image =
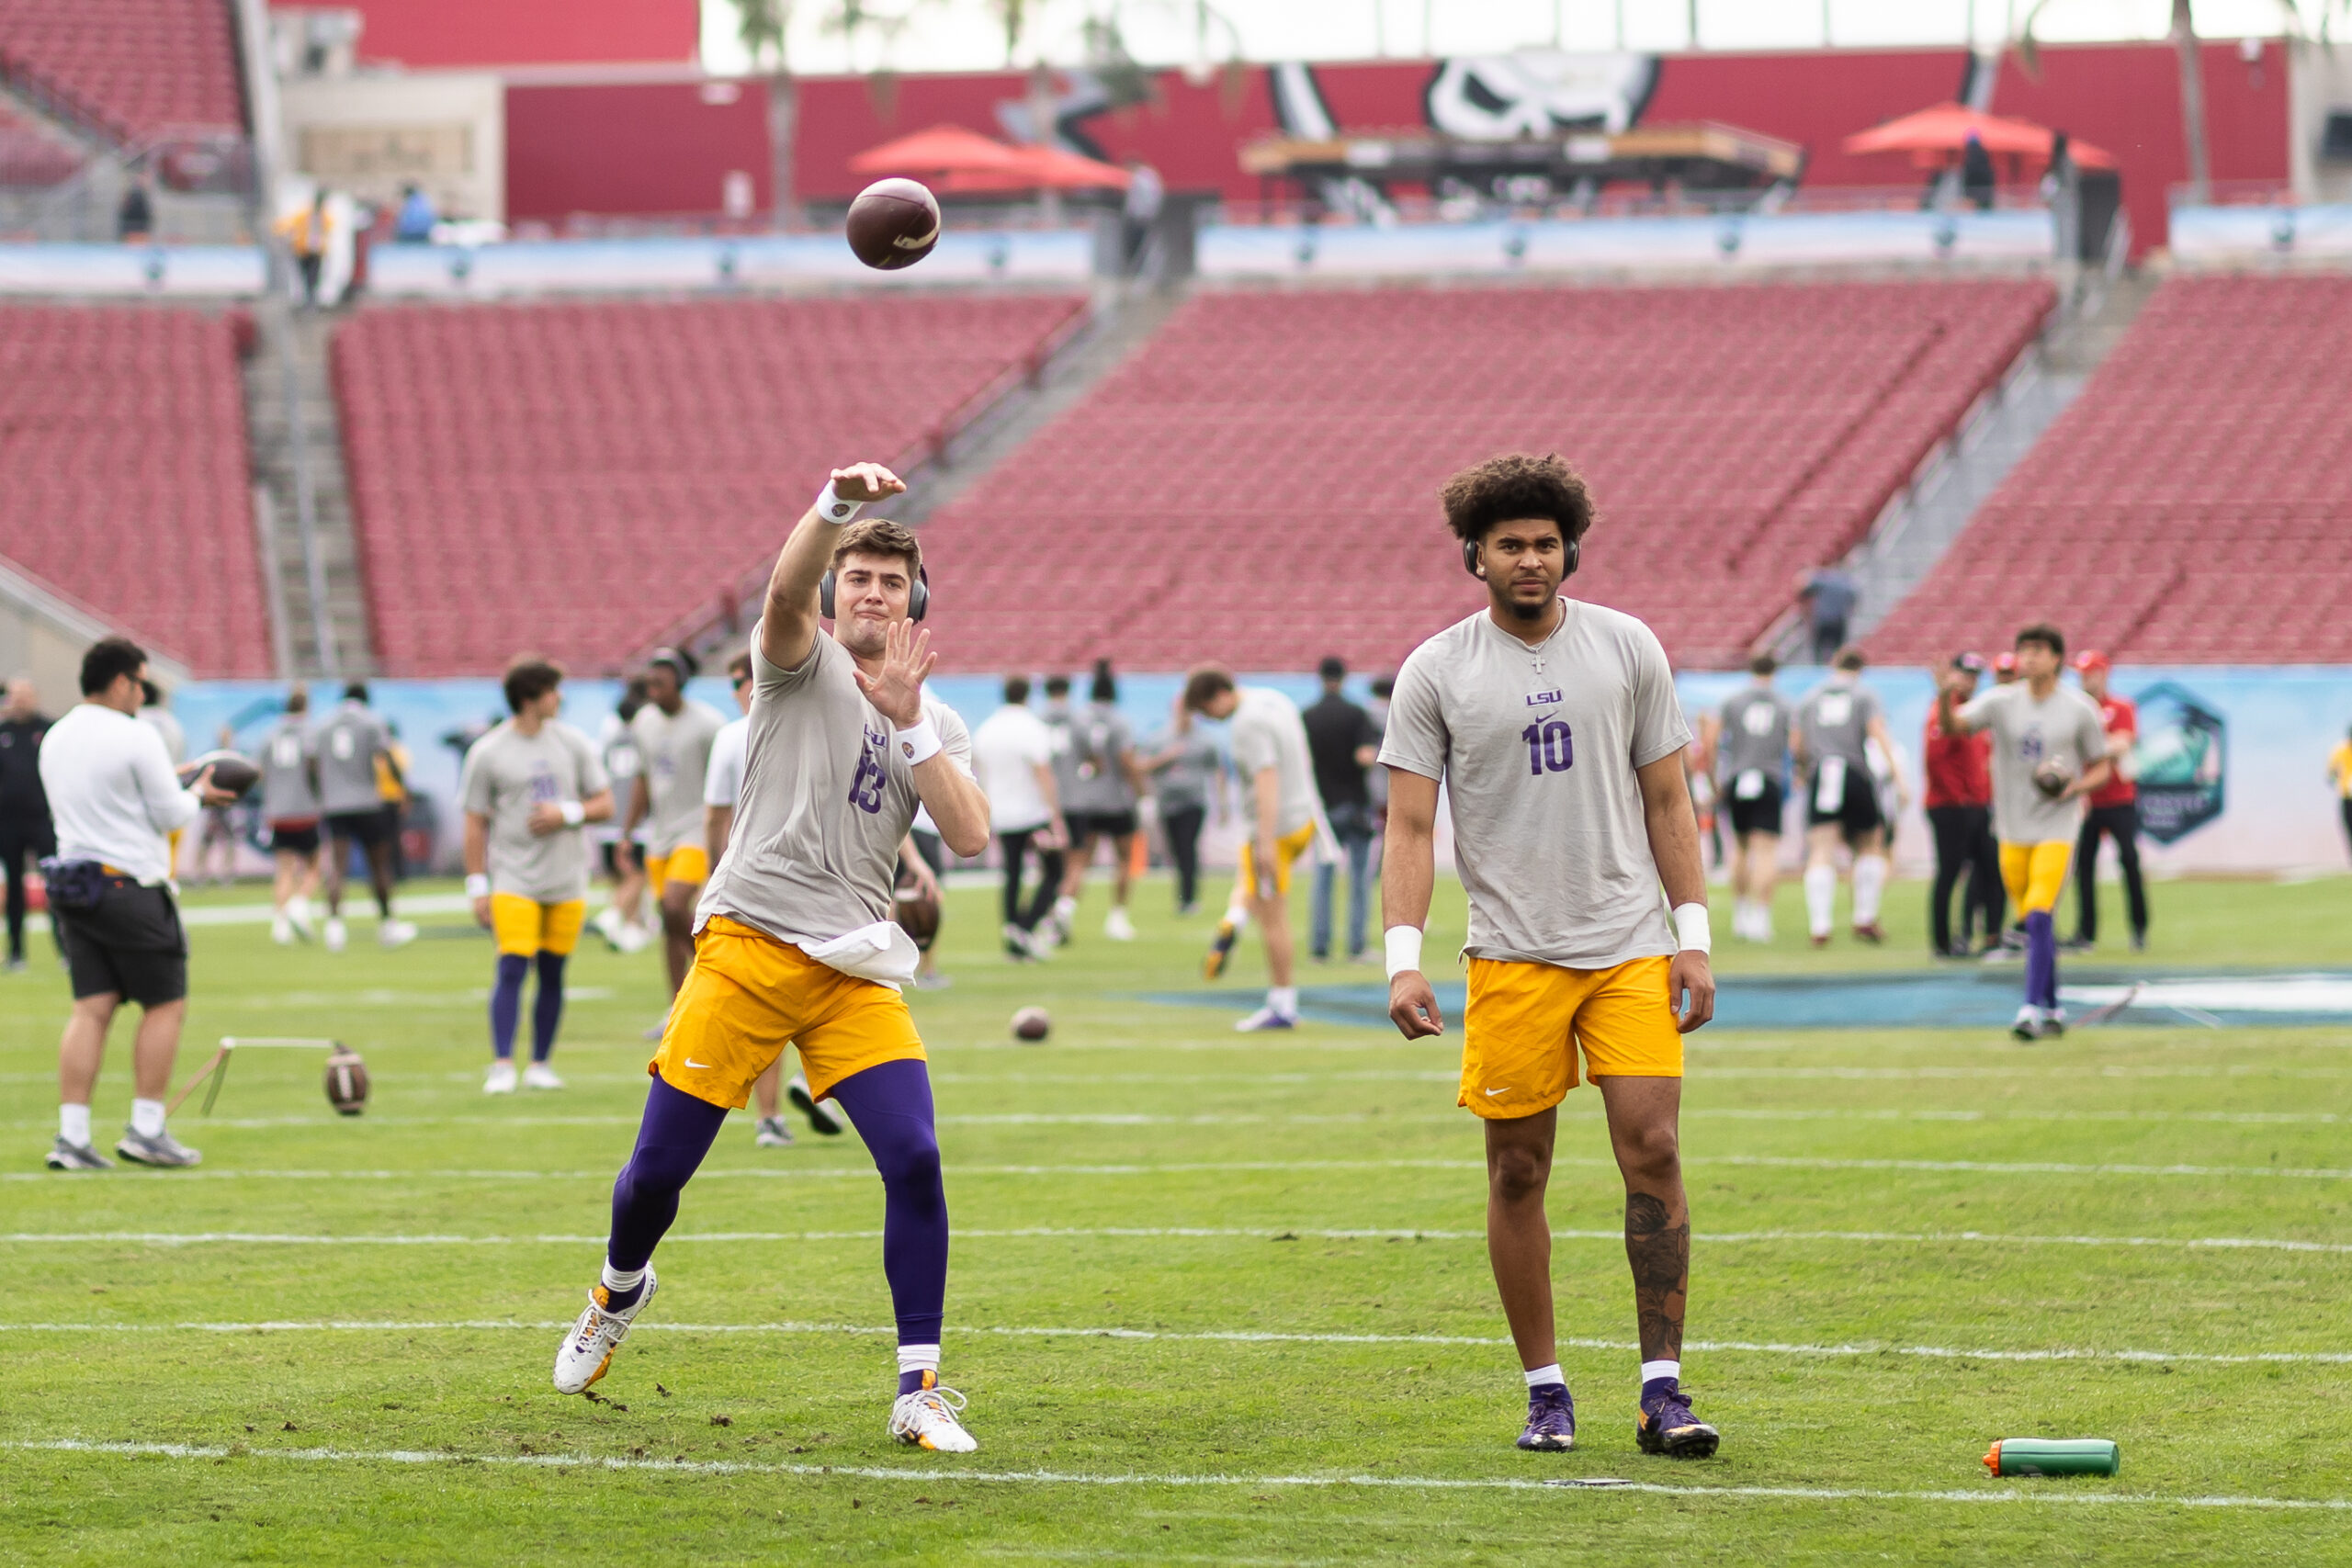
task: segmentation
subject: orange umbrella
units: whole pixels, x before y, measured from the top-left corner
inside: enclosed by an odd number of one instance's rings
[[[939,125],[876,146],[849,159],[849,168],[858,173],[914,175],[1006,168],[1017,149],[957,125]]]
[[[1132,179],[1127,171],[1115,165],[1052,148],[1027,146],[1008,149],[1013,157],[1002,167],[953,171],[945,175],[937,187],[943,194],[964,194],[1040,189],[1073,190],[1108,188],[1125,190]]]
[[[1949,101],[1845,138],[1842,148],[1849,153],[1909,152],[1916,167],[1939,168],[1960,157],[1972,133],[1988,153],[2040,165],[2048,162],[2054,132],[2028,120],[1988,115]],[[2069,138],[2069,158],[2079,167],[2111,169],[2117,166],[2113,156],[2081,140]]]
[[[1048,147],[1011,145],[956,125],[940,125],[883,144],[851,158],[849,167],[858,173],[928,175],[940,194],[979,193],[1040,189],[1125,188],[1130,175],[1117,166]]]

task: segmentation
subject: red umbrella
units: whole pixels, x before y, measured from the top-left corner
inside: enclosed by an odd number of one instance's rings
[[[1988,154],[2013,158],[2028,164],[2043,164],[2049,161],[2054,131],[2030,121],[1982,113],[1957,103],[1942,103],[1846,138],[1842,147],[1849,153],[1909,152],[1916,167],[1939,168],[1959,158],[1973,133]],[[2069,138],[2068,153],[2078,167],[2111,169],[2117,166],[2113,156],[2083,141]]]
[[[1010,149],[1013,158],[1003,167],[954,171],[944,176],[937,188],[945,195],[1042,189],[1073,190],[1108,188],[1125,190],[1132,178],[1126,170],[1112,164],[1052,148],[1026,146]]]
[[[853,157],[848,164],[854,172],[929,176],[940,194],[981,193],[1041,189],[1125,188],[1130,181],[1127,172],[1116,166],[1052,148],[1006,144],[959,126],[941,125],[882,144]]]

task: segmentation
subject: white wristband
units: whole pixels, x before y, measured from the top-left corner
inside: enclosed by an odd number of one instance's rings
[[[1684,951],[1693,951],[1704,953],[1711,951],[1711,936],[1709,908],[1704,903],[1691,902],[1674,907],[1673,915],[1679,947]]]
[[[488,897],[491,893],[491,885],[488,876],[482,874],[471,874],[465,878],[465,894],[469,899],[478,899]]]
[[[944,749],[933,723],[927,717],[911,727],[898,730],[895,739],[901,755],[910,767],[918,766],[939,753]]]
[[[560,803],[559,808],[563,821],[567,826],[575,827],[582,825],[584,820],[584,807],[581,802],[566,800]]]
[[[1407,924],[1387,928],[1385,933],[1385,964],[1387,976],[1392,979],[1400,973],[1419,970],[1424,932]]]
[[[857,515],[864,503],[839,498],[830,479],[814,503],[814,508],[827,523],[836,525],[845,525]]]

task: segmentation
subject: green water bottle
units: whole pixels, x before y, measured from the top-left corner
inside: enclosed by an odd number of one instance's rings
[[[1995,1440],[1982,1462],[1996,1476],[2084,1474],[2115,1475],[2120,1471],[2120,1451],[2114,1440],[2089,1438],[2057,1439],[2013,1438]]]

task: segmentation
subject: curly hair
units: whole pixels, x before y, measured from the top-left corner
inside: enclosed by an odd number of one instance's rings
[[[1479,542],[1495,525],[1506,521],[1543,517],[1557,522],[1566,543],[1578,542],[1594,521],[1594,505],[1585,479],[1568,462],[1554,451],[1540,457],[1522,453],[1499,455],[1453,475],[1439,493],[1450,529],[1464,542]]]

